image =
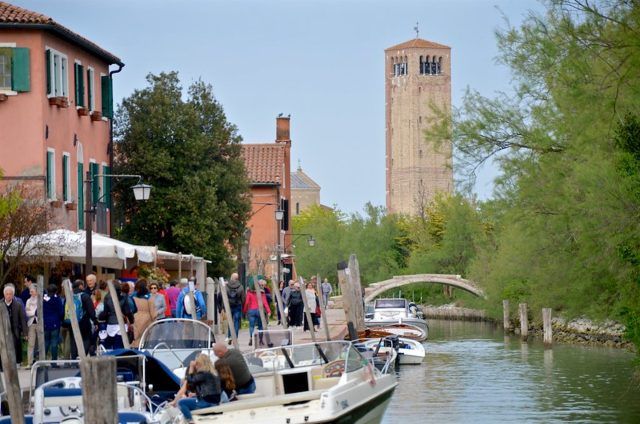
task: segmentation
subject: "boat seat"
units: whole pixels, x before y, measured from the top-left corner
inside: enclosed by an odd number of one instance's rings
[[[75,406],[82,405],[82,393],[80,388],[45,388],[43,391],[43,406],[46,407],[69,406]]]
[[[247,409],[281,405],[314,400],[319,399],[326,390],[316,390],[312,391],[309,391],[285,395],[280,395],[269,397],[261,397],[239,401],[226,403],[216,406],[196,410],[191,412],[195,415],[205,415],[211,413],[221,413]]]

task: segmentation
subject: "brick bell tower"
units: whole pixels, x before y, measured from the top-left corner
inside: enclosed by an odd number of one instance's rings
[[[386,181],[386,204],[388,213],[419,214],[438,192],[452,193],[453,189],[452,146],[450,141],[436,148],[433,142],[426,138],[425,133],[436,114],[432,106],[449,114],[451,110],[451,47],[417,38],[385,49]]]

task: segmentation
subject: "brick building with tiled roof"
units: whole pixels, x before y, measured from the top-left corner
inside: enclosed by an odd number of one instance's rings
[[[124,65],[119,58],[91,41],[58,23],[48,16],[0,1],[0,165],[5,183],[17,181],[33,185],[49,205],[56,226],[74,230],[84,229],[86,223],[84,187],[82,182],[86,171],[92,175],[109,174],[112,162],[110,128],[113,111],[112,98],[112,74],[119,72]],[[95,231],[109,233],[110,179],[103,177],[93,179],[91,198],[96,207]]]
[[[311,205],[320,205],[320,193],[321,187],[303,171],[301,166],[299,164],[297,170],[291,174],[291,195],[292,199],[291,204],[292,213],[294,216],[299,214]]]
[[[290,203],[291,195],[290,154],[291,149],[290,128],[290,117],[278,117],[276,121],[276,139],[274,143],[242,144],[242,154],[250,183],[252,196],[252,210],[248,224],[246,237],[249,241],[248,248],[243,253],[242,262],[248,265],[247,272],[264,274],[272,276],[282,270],[288,268],[286,259],[278,268],[276,258],[286,258],[290,243],[291,225]]]

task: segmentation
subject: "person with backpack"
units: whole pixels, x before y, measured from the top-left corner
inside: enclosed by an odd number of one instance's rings
[[[73,302],[76,310],[76,315],[85,352],[91,354],[96,353],[89,350],[91,345],[93,331],[98,322],[96,316],[91,296],[84,292],[84,282],[79,279],[73,282],[72,286],[73,292],[72,299],[65,299],[65,324],[71,326],[71,309],[68,302]],[[71,346],[71,358],[74,359],[78,357],[78,349],[75,343],[75,339],[72,339]]]
[[[116,314],[113,300],[108,293],[104,300],[104,308],[99,318],[106,322],[106,337],[102,344],[106,349],[118,349],[124,347],[122,336]],[[114,280],[113,284],[121,311],[126,324],[131,325],[134,323],[135,319],[130,307],[128,300],[128,295],[123,293],[121,289],[122,286],[120,280]]]
[[[226,319],[232,319],[235,327],[236,337],[237,338],[239,333],[242,317],[242,309],[245,302],[246,296],[244,288],[239,280],[239,277],[237,273],[233,273],[226,287],[227,296],[229,301],[229,305],[231,310]],[[229,326],[226,340],[230,345],[232,341],[231,336],[231,330]]]
[[[60,330],[63,318],[64,318],[64,308],[62,300],[57,294],[58,289],[55,284],[51,284],[47,289],[47,293],[43,294],[43,317],[44,331],[45,353],[50,352],[52,361],[58,359],[58,346],[60,342]]]
[[[179,283],[183,286],[177,301],[176,310],[176,318],[182,318],[195,319],[199,320],[206,316],[206,304],[202,294],[195,286],[196,282],[195,279],[190,281],[193,283],[193,298],[195,302],[195,306],[191,304],[191,298],[188,294],[190,290],[190,282],[184,284],[182,279]]]

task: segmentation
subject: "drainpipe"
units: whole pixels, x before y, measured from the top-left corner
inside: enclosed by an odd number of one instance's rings
[[[109,165],[112,174],[114,172],[113,167],[114,150],[113,141],[113,122],[115,114],[115,110],[110,120],[109,139]],[[121,72],[121,71],[125,65],[122,63],[117,63],[118,69],[109,72],[109,76],[111,83],[111,87],[113,91],[112,75]],[[113,219],[113,209],[112,205],[109,205],[110,209],[109,218],[109,236],[112,237]],[[113,199],[112,196],[109,196],[110,199]]]

